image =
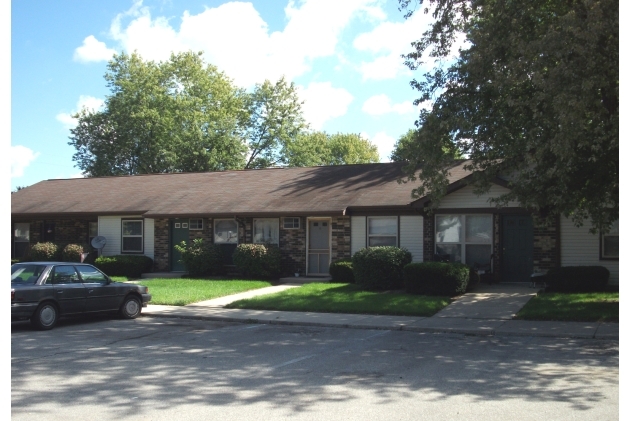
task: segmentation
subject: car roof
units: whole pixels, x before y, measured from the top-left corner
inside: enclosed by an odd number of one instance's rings
[[[48,265],[82,265],[93,266],[87,263],[72,262],[50,261],[32,261],[30,262],[25,262],[13,263],[16,264],[27,264]]]

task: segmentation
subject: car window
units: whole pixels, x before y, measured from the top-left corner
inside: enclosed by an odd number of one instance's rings
[[[80,279],[74,267],[69,265],[62,265],[58,266],[55,266],[52,279],[53,279],[53,284],[58,284],[81,283]]]
[[[34,284],[37,280],[46,267],[45,265],[23,264],[18,265],[12,265],[11,283],[21,283]]]
[[[84,283],[107,283],[107,277],[101,272],[97,269],[91,266],[78,266],[76,267]]]

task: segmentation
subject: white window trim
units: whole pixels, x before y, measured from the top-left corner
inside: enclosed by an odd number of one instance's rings
[[[234,219],[227,218],[223,218],[221,219],[214,219],[213,224],[213,243],[216,244],[239,244],[239,222]],[[233,243],[225,241],[221,242],[216,242],[217,232],[217,223],[222,221],[231,221],[235,223],[236,227],[236,239],[237,241]]]
[[[298,217],[283,217],[283,221],[282,225],[283,229],[300,229],[300,223],[301,225],[300,219],[302,218]],[[285,221],[290,219],[299,221],[298,222],[298,226],[293,226],[294,225],[292,221],[292,226],[292,227],[288,227],[285,225]]]
[[[396,223],[396,231],[394,235],[395,239],[395,246],[398,247],[399,245],[399,220],[398,216],[369,216],[366,220],[366,243],[367,247],[370,247],[370,237],[393,237],[393,234],[370,234],[370,220],[375,219],[394,219]]]
[[[256,222],[259,221],[276,221],[278,224],[278,231],[277,229],[278,237],[277,242],[268,243],[271,244],[279,245],[280,241],[280,225],[279,218],[254,218],[253,220],[252,231],[252,239],[254,244],[267,244],[268,242],[263,241],[263,242],[255,240],[256,234],[255,230]]]
[[[434,214],[434,254],[437,254],[437,246],[441,244],[448,245],[461,245],[461,263],[466,263],[466,245],[491,245],[491,255],[493,254],[494,246],[493,236],[492,234],[490,243],[478,242],[466,242],[466,216],[491,216],[491,228],[493,233],[493,215],[485,213],[450,213],[446,214]],[[462,229],[462,238],[460,242],[440,242],[436,241],[437,227],[437,223],[436,218],[440,216],[456,216],[461,217]]]
[[[203,218],[190,218],[189,221],[189,230],[203,230],[204,225],[204,221]],[[193,228],[193,223],[192,225],[191,221],[201,221],[201,227],[199,228]]]
[[[121,219],[121,253],[127,253],[142,254],[144,251],[144,219]],[[123,234],[124,230],[123,227],[126,222],[141,222],[141,235],[127,235]],[[141,238],[141,250],[124,250],[124,238]]]

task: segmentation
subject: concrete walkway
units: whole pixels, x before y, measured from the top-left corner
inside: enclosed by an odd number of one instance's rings
[[[432,317],[387,316],[328,313],[314,313],[256,310],[228,309],[223,307],[230,302],[245,298],[272,293],[300,286],[299,284],[283,284],[183,306],[172,306],[150,305],[143,309],[143,315],[153,317],[173,317],[236,322],[366,329],[399,330],[433,333],[452,333],[485,336],[536,336],[574,338],[619,339],[619,323],[548,322],[515,320],[511,319],[539,290],[518,284],[501,284],[491,285],[481,284],[474,292],[463,295]]]

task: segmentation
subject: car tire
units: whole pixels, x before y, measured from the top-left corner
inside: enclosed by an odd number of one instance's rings
[[[120,314],[122,318],[127,319],[134,319],[141,314],[142,306],[140,301],[141,300],[134,296],[129,296],[125,298],[125,299],[120,309]]]
[[[52,302],[46,302],[39,305],[39,306],[33,315],[30,320],[35,327],[40,330],[48,330],[52,329],[55,325],[58,319],[59,313],[57,308]]]

